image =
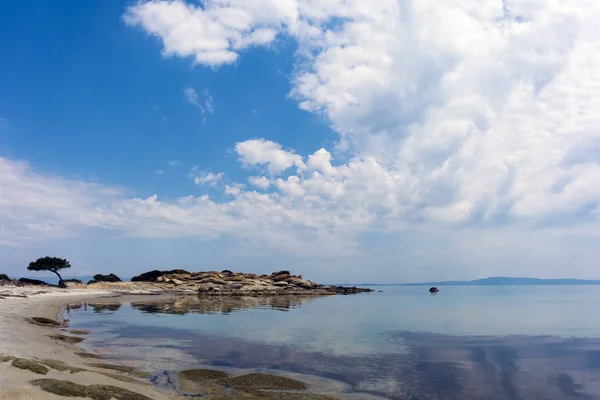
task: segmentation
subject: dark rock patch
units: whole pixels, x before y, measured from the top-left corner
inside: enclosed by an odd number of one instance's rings
[[[37,374],[45,375],[49,372],[48,368],[41,364],[30,360],[19,358],[13,360],[11,365],[14,367],[25,370],[28,370]]]
[[[74,335],[88,335],[90,332],[87,330],[72,330],[68,333],[70,333]]]
[[[0,274],[0,281],[13,281],[5,274]]]
[[[182,269],[176,269],[172,270],[165,270],[163,271],[155,270],[141,274],[130,279],[133,282],[156,282],[157,278],[166,275],[174,275],[191,274],[187,271]]]
[[[86,371],[85,369],[76,367],[73,367],[62,361],[45,359],[46,360],[40,360],[39,363],[40,363],[58,371],[67,371],[71,373],[76,373]]]
[[[53,327],[61,326],[63,324],[61,324],[57,321],[48,318],[40,317],[33,317],[29,318],[24,318],[26,321],[32,324],[40,326]]]
[[[227,374],[221,371],[205,369],[194,369],[192,370],[184,370],[179,373],[179,377],[182,378],[195,381],[210,379],[211,380],[216,380],[228,378]]]
[[[65,381],[53,379],[38,379],[36,380],[30,381],[31,384],[40,388],[44,391],[50,393],[61,396],[68,397],[87,397],[86,390],[86,386],[82,385],[69,381]]]
[[[143,382],[131,377],[123,375],[115,374],[116,373],[102,372],[97,372],[97,373],[108,377],[117,380],[128,383],[132,383],[144,385],[148,385],[148,382]]]
[[[118,282],[122,282],[122,280],[116,275],[111,273],[107,275],[97,274],[93,276],[93,280],[89,280],[88,284],[92,284],[102,282],[114,283]]]
[[[87,386],[64,380],[48,379],[37,379],[29,382],[34,386],[38,387],[46,392],[66,397],[77,397],[90,398],[94,400],[109,400],[113,399],[122,400],[153,400],[148,397],[119,387],[107,385],[91,385]]]
[[[136,371],[135,367],[120,365],[111,364],[95,363],[87,363],[89,366],[102,369],[107,369],[127,373],[142,378],[148,378],[150,374],[144,371]]]
[[[306,384],[300,381],[285,377],[261,373],[253,373],[245,375],[239,376],[227,379],[226,383],[233,388],[246,389],[266,389],[289,390],[303,390],[307,389]]]
[[[439,289],[436,287],[431,287],[429,290],[430,293],[435,293],[439,292]]]
[[[50,335],[48,336],[54,340],[67,343],[74,344],[82,342],[85,339],[83,338],[72,336],[68,336],[60,334],[56,334],[54,335]]]
[[[73,354],[83,358],[104,359],[105,357],[94,353],[78,352],[77,352]]]
[[[18,281],[23,284],[27,285],[42,286],[50,286],[45,282],[40,280],[25,278],[20,278]]]

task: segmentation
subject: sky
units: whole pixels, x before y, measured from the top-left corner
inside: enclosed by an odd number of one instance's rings
[[[507,276],[600,278],[600,24],[600,4],[594,0],[513,1],[509,0],[375,0],[238,0],[44,1],[3,3],[0,25],[0,272],[22,276],[29,261],[47,255],[70,259],[73,276],[112,272],[125,277],[153,269],[230,270],[266,273],[286,268],[314,281],[383,283]]]

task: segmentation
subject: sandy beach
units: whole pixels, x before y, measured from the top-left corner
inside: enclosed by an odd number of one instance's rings
[[[103,360],[76,355],[82,350],[63,340],[54,339],[49,336],[58,334],[70,337],[85,337],[85,335],[76,335],[70,332],[67,323],[60,326],[45,326],[32,323],[28,318],[39,317],[46,318],[63,322],[59,311],[69,302],[118,295],[120,291],[81,289],[61,289],[50,287],[39,288],[31,287],[6,287],[0,287],[0,362],[0,399],[12,400],[39,399],[65,399],[65,397],[49,393],[30,383],[32,380],[47,379],[66,380],[82,385],[108,385],[127,390],[154,399],[172,399],[183,398],[156,389],[136,371],[128,373],[90,366],[91,363],[109,363]],[[44,365],[43,370],[47,370],[46,374],[34,373],[31,369],[23,369],[16,367],[14,357],[34,362],[33,365]],[[72,373],[73,369],[78,372]]]

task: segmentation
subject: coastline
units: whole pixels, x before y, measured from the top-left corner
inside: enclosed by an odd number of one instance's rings
[[[154,386],[149,379],[150,371],[144,371],[112,357],[105,359],[102,354],[89,353],[66,338],[85,341],[87,332],[70,329],[65,309],[69,304],[92,301],[99,303],[130,298],[155,298],[162,295],[193,299],[198,297],[198,293],[167,288],[162,285],[134,285],[113,283],[91,285],[86,287],[66,289],[48,286],[0,286],[0,365],[0,400],[52,399],[79,398],[130,400],[171,400],[188,398],[174,388]],[[287,393],[295,399],[314,400],[327,400],[345,398],[379,398],[365,394],[339,393],[321,394],[308,393]],[[79,396],[67,394],[61,386],[59,394],[55,394],[46,387],[42,390],[40,381],[50,380],[52,385],[62,385],[66,382],[85,392]],[[32,368],[21,369],[14,364],[15,358],[36,365],[46,370],[46,375],[37,374]],[[281,294],[277,296],[244,297],[250,302],[278,298],[283,300],[291,297]],[[85,390],[98,387],[102,390],[109,390],[98,397],[86,394]],[[112,389],[129,391],[129,396],[109,396]],[[57,325],[48,325],[37,322],[33,318],[54,320]],[[262,395],[252,396],[241,387],[243,398],[268,398]],[[234,379],[250,372],[241,370],[229,378]],[[319,297],[309,291],[304,291],[304,298]],[[200,378],[203,385],[213,385],[213,381]],[[222,300],[238,298],[221,295]],[[206,398],[222,399],[219,395]],[[282,377],[290,374],[282,371]],[[277,376],[281,374],[276,371],[272,371]]]
[[[81,357],[76,354],[82,350],[72,344],[48,337],[58,333],[67,336],[76,336],[68,332],[68,326],[40,326],[28,322],[26,318],[41,317],[62,322],[60,312],[66,304],[73,301],[80,301],[133,294],[152,294],[146,291],[124,293],[118,290],[98,289],[61,289],[50,287],[39,288],[33,287],[6,287],[0,287],[0,355],[20,358],[31,361],[52,360],[74,368],[85,369],[74,374],[68,370],[62,371],[49,367],[46,375],[38,374],[26,369],[21,369],[13,366],[10,360],[0,363],[0,400],[53,399],[65,399],[65,397],[50,393],[32,385],[30,381],[38,379],[47,379],[66,380],[82,385],[108,385],[128,390],[156,400],[179,399],[183,397],[167,393],[155,388],[147,381],[116,371],[89,366],[89,363],[103,363],[101,359],[96,360]]]

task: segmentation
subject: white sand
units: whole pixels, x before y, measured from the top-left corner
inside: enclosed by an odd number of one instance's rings
[[[46,376],[13,367],[10,362],[0,363],[0,400],[43,399],[63,399],[67,398],[51,394],[29,384],[30,380],[44,378],[67,380],[86,385],[93,384],[103,384],[121,387],[147,396],[153,399],[178,399],[182,397],[159,391],[143,380],[138,383],[127,383],[102,375],[96,372],[116,372],[90,367],[85,362],[102,362],[102,360],[81,358],[73,353],[81,350],[72,345],[57,342],[47,336],[57,333],[56,328],[37,326],[29,323],[22,317],[40,317],[59,319],[59,312],[66,303],[79,300],[87,300],[100,297],[119,294],[118,290],[110,290],[41,288],[0,286],[0,307],[0,354],[10,355],[31,360],[40,359],[62,360],[72,366],[93,370],[72,374],[67,371],[62,372],[49,368],[50,372]],[[68,332],[58,332],[68,336]]]

